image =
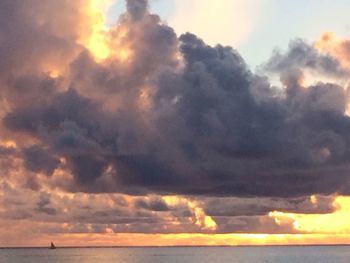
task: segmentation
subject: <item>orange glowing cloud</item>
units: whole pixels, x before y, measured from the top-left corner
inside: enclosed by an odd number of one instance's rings
[[[325,234],[329,235],[338,234],[350,234],[350,226],[349,222],[350,214],[350,197],[339,196],[335,200],[333,205],[336,209],[335,213],[327,214],[305,214],[287,213],[275,211],[270,213],[269,216],[273,218],[278,222],[288,222],[292,224],[295,230],[302,232],[313,234]],[[314,195],[310,198],[312,203],[317,204],[317,199]]]
[[[87,16],[89,20],[90,28],[89,33],[82,36],[80,43],[86,47],[92,54],[97,62],[101,62],[109,58],[114,58],[121,62],[125,62],[132,56],[132,52],[127,41],[126,43],[126,37],[129,31],[127,27],[121,24],[116,24],[113,28],[113,32],[111,32],[111,28],[108,28],[106,24],[106,14],[113,1],[111,0],[89,0],[89,4],[86,10]]]
[[[80,40],[82,44],[86,46],[94,56],[97,61],[100,61],[107,58],[110,54],[110,50],[107,41],[107,34],[106,34],[108,30],[105,24],[105,12],[112,3],[112,0],[90,0],[86,12],[88,17],[90,21],[90,33],[86,36],[85,36]]]
[[[339,60],[342,65],[347,68],[350,69],[350,42],[346,40],[338,38],[336,35],[331,32],[325,32],[320,38],[320,39],[315,42],[314,46],[318,49],[322,51],[330,54]]]

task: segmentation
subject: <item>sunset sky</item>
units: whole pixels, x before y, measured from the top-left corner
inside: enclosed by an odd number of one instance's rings
[[[348,0],[296,0],[152,0],[1,0],[0,6],[0,247],[47,246],[52,240],[59,246],[126,246],[350,244],[350,109],[348,100],[350,68],[350,26]]]

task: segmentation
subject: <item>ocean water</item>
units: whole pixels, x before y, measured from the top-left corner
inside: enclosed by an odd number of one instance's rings
[[[228,262],[235,263],[259,263],[263,262],[276,263],[327,263],[329,262],[350,263],[350,246],[307,246],[299,247],[295,247],[211,247],[205,248],[201,247],[181,248],[82,248],[60,249],[53,250],[45,249],[0,249],[0,262],[3,263],[122,263],[156,263],[160,262],[179,263],[224,263]]]

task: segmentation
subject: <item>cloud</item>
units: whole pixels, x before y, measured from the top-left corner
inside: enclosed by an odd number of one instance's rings
[[[52,162],[56,156],[66,159],[66,167],[74,177],[71,189],[78,191],[170,194],[240,196],[299,196],[315,194],[349,193],[346,175],[348,171],[347,159],[348,131],[350,127],[350,119],[345,114],[345,90],[334,84],[319,83],[306,89],[298,88],[291,93],[287,83],[286,97],[278,96],[263,79],[250,71],[241,56],[232,48],[219,45],[215,47],[209,46],[196,36],[188,33],[177,39],[175,33],[156,16],[146,13],[147,2],[130,1],[128,14],[138,13],[137,21],[127,15],[122,17],[116,28],[111,30],[111,39],[117,38],[121,28],[126,28],[122,36],[132,56],[124,62],[108,59],[99,64],[92,61],[92,57],[81,55],[71,61],[73,81],[69,89],[65,91],[56,90],[42,101],[31,105],[16,105],[3,119],[4,126],[13,131],[31,136],[42,143],[53,156],[42,158],[50,172],[56,167]],[[291,49],[285,57],[276,54],[267,65],[268,69],[294,75],[294,68],[311,67],[318,71],[337,75],[343,73],[336,58],[320,54],[305,43],[298,41],[291,45]],[[108,96],[120,103],[112,110],[106,105]],[[264,85],[265,100],[253,95]],[[27,168],[39,170],[27,157]],[[183,66],[176,58],[181,55]],[[140,7],[144,15],[138,16]],[[86,70],[78,73],[83,79],[74,72]]]
[[[222,198],[208,198],[200,199],[199,201],[204,208],[207,214],[214,217],[246,216],[262,216],[267,214],[272,211],[282,211],[291,213],[310,214],[325,214],[332,213],[335,209],[334,205],[333,207],[334,197],[329,196],[327,197],[322,196],[316,197],[311,198],[305,197],[281,199],[269,198],[234,198],[230,197]],[[317,202],[312,202],[314,198],[316,198]]]
[[[169,208],[165,201],[161,199],[156,199],[154,198],[150,200],[138,199],[135,203],[135,207],[140,208],[146,209],[146,210],[162,212],[163,211],[169,211]]]
[[[261,69],[266,72],[279,74],[282,82],[287,88],[287,92],[292,93],[297,89],[305,85],[311,85],[307,83],[306,75],[311,75],[311,78],[315,80],[319,79],[329,81],[337,82],[339,80],[347,81],[349,77],[349,70],[345,67],[343,62],[337,57],[328,52],[323,52],[315,47],[310,45],[301,39],[297,39],[290,42],[288,51],[283,54],[282,52],[276,49],[273,53],[272,57],[263,65]]]
[[[43,172],[46,174],[51,175],[53,172],[57,167],[59,163],[59,161],[39,146],[34,146],[24,149],[24,153],[23,151],[25,161],[25,165],[27,169],[33,172]]]
[[[108,30],[99,32],[108,48],[108,57],[102,58],[85,40],[94,34],[95,16],[91,10],[81,13],[78,7],[89,2],[83,1],[76,2],[58,1],[43,5],[29,5],[28,1],[5,1],[0,4],[0,16],[12,12],[6,23],[0,23],[0,35],[6,33],[11,19],[11,35],[0,44],[0,82],[2,94],[0,166],[5,173],[1,182],[1,195],[5,196],[0,215],[7,220],[28,220],[53,223],[56,227],[44,229],[56,233],[146,232],[153,233],[297,233],[292,221],[287,218],[280,224],[268,212],[275,211],[298,213],[332,213],[333,194],[350,195],[349,172],[350,117],[346,114],[348,90],[337,82],[319,82],[309,85],[301,82],[308,69],[335,79],[348,77],[348,70],[338,57],[299,40],[292,42],[287,53],[276,52],[263,68],[264,73],[280,74],[282,84],[278,87],[272,86],[268,77],[252,72],[238,52],[231,47],[221,45],[211,46],[195,35],[188,33],[179,36],[156,15],[149,13],[147,1],[128,0],[127,12],[120,17],[118,24]],[[319,202],[315,205],[308,197],[317,194]],[[16,205],[7,209],[9,203]]]
[[[50,195],[44,192],[42,192],[39,197],[39,199],[37,203],[37,208],[40,213],[44,213],[51,216],[55,216],[57,213],[56,209],[49,207],[50,203],[51,203],[50,196]]]
[[[133,20],[141,20],[145,15],[148,10],[148,1],[146,0],[128,0],[126,3],[127,11],[131,16]]]
[[[336,37],[333,33],[329,32],[325,32],[321,37],[321,38],[314,43],[315,48],[324,52],[328,53],[338,59],[341,64],[345,67],[349,69],[350,63],[350,56],[349,58],[350,50],[350,41],[346,39],[340,39]]]

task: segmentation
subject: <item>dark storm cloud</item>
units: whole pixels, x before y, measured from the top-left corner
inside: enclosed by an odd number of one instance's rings
[[[49,154],[49,152],[55,153],[59,156],[63,156],[67,159],[68,165],[78,181],[84,183],[90,182],[101,176],[103,171],[107,164],[105,157],[109,150],[114,148],[113,140],[109,142],[108,131],[109,133],[108,120],[104,118],[100,111],[99,105],[79,95],[73,90],[69,90],[65,92],[58,94],[47,103],[27,108],[19,108],[6,116],[4,120],[5,125],[12,129],[31,134],[36,137],[40,137],[51,147],[46,151],[37,146],[24,149],[25,164],[28,169],[35,172],[44,172],[51,173],[57,166],[59,162],[55,157]]]
[[[72,192],[119,192],[137,194],[146,194],[150,193],[219,196],[268,197],[296,197],[317,194],[350,194],[349,175],[350,118],[346,115],[346,94],[343,88],[335,84],[321,83],[301,89],[298,80],[306,67],[331,76],[345,76],[338,61],[327,55],[322,55],[301,41],[293,42],[287,55],[276,54],[266,65],[271,71],[284,73],[288,88],[273,89],[266,79],[251,72],[241,56],[233,48],[221,46],[210,47],[190,32],[177,38],[173,30],[161,22],[158,16],[149,14],[146,1],[129,0],[127,4],[128,14],[121,17],[119,25],[129,28],[122,41],[130,50],[130,59],[122,63],[113,58],[97,64],[86,50],[70,60],[69,88],[57,89],[54,83],[23,78],[15,81],[21,87],[29,87],[35,94],[40,82],[49,95],[32,103],[15,103],[3,119],[3,124],[9,131],[30,136],[40,143],[42,149],[24,150],[25,164],[30,171],[51,173],[58,164],[56,158],[63,157],[62,168],[72,172],[74,181],[65,181],[64,186]],[[157,204],[141,203],[137,206],[150,210],[167,210]],[[111,43],[119,30],[117,26],[110,31]],[[14,26],[14,30],[23,30]]]
[[[43,149],[39,146],[32,146],[23,150],[25,165],[27,169],[33,172],[43,172],[48,175],[51,175],[55,169],[56,169],[59,164],[59,160],[55,158],[49,153]]]
[[[150,200],[138,199],[135,203],[135,207],[145,209],[151,211],[156,211],[160,212],[169,211],[170,209],[166,203],[161,199],[154,199]]]
[[[192,178],[195,183],[192,187],[186,181],[178,191],[183,193],[229,195],[270,195],[274,196],[295,195],[306,195],[312,193],[348,192],[341,182],[347,178],[346,150],[349,138],[345,131],[349,131],[349,118],[344,114],[346,96],[342,88],[336,85],[322,83],[297,92],[293,98],[271,96],[269,100],[258,101],[252,94],[257,87],[253,74],[247,69],[243,60],[232,50],[220,46],[211,48],[192,35],[187,34],[181,37],[181,50],[185,58],[186,66],[182,74],[171,74],[161,78],[155,108],[161,113],[157,127],[175,141],[178,148],[187,159],[182,166],[194,169]],[[344,162],[338,162],[345,157]]]

